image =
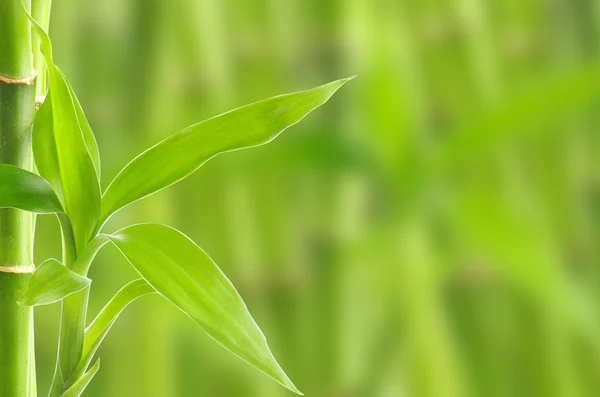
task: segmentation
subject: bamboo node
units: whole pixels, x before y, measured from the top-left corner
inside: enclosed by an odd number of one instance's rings
[[[34,82],[36,77],[36,73],[34,72],[29,76],[24,78],[18,79],[8,77],[1,74],[0,75],[0,83],[3,83],[9,85],[32,85]]]
[[[31,264],[27,266],[0,266],[0,273],[25,274],[33,273],[35,269],[35,264]]]

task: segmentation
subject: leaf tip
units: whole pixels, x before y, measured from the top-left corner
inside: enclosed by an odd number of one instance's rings
[[[32,307],[36,306],[38,302],[34,295],[29,291],[29,288],[18,301],[17,299],[17,304],[21,307]]]
[[[340,79],[326,84],[316,88],[315,90],[319,90],[323,96],[323,103],[327,102],[341,87],[347,83],[355,78],[357,76],[352,76],[346,78]]]
[[[327,87],[328,85],[331,89],[331,95],[333,95],[337,90],[350,81],[356,78],[356,76],[352,76],[345,78],[334,81],[330,83],[326,84]]]
[[[292,392],[298,395],[302,396],[304,395],[283,372],[282,370],[282,374],[283,374],[282,378],[277,380],[278,384],[279,383],[287,389]]]
[[[304,393],[303,393],[298,389],[290,382],[290,385],[285,387],[287,388],[287,389],[296,394],[302,396],[304,396]]]
[[[271,353],[271,357],[273,361],[274,365],[271,370],[275,371],[270,373],[263,371],[266,374],[278,383],[290,391],[298,395],[304,395],[293,383]]]

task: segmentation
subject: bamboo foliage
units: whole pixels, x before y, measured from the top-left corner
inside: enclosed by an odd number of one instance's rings
[[[103,160],[102,186],[106,187],[129,156],[184,126],[176,120],[195,121],[196,115],[209,116],[291,86],[344,74],[360,76],[326,114],[316,115],[270,147],[216,159],[202,172],[170,190],[121,212],[106,225],[115,230],[141,216],[176,225],[201,243],[235,283],[300,389],[309,395],[408,396],[482,396],[587,396],[599,393],[596,325],[598,269],[597,175],[598,9],[596,2],[440,0],[202,1],[160,2],[112,2],[108,5],[55,1],[53,33],[57,58],[78,92],[97,135]],[[180,318],[160,309],[152,320],[150,302],[141,301],[131,314],[124,313],[101,349],[103,367],[88,390],[88,395],[174,395],[282,395],[286,392],[248,374],[204,341],[182,341],[194,331]],[[99,280],[90,301],[99,310],[111,291],[101,285],[100,267],[110,267],[123,281],[129,276],[117,251],[107,251],[90,273]],[[126,348],[146,357],[147,365],[126,377],[128,362],[119,363],[117,350]],[[145,382],[149,385],[142,391],[123,384]]]
[[[49,393],[50,397],[80,396],[99,370],[99,359],[91,365],[97,349],[119,314],[131,301],[154,290],[193,319],[211,338],[291,391],[301,394],[281,368],[270,351],[265,337],[232,284],[207,254],[180,231],[158,224],[142,224],[125,228],[114,234],[101,233],[109,217],[120,209],[180,181],[219,153],[267,144],[329,99],[349,79],[339,80],[312,90],[279,96],[239,108],[175,134],[139,155],[121,171],[102,193],[100,185],[101,171],[98,146],[80,103],[65,75],[55,64],[51,42],[44,28],[31,16],[29,4],[13,4],[6,10],[7,22],[12,18],[28,29],[9,33],[9,38],[20,38],[22,42],[7,40],[3,45],[15,54],[5,73],[0,75],[3,86],[17,85],[34,93],[33,78],[11,74],[23,68],[17,55],[30,50],[28,21],[39,39],[36,43],[48,69],[48,91],[36,115],[30,144],[24,145],[19,152],[27,162],[32,150],[39,176],[17,166],[24,162],[20,157],[1,166],[2,192],[0,207],[29,212],[56,214],[61,228],[62,240],[62,261],[50,259],[37,266],[21,263],[28,258],[16,256],[0,267],[5,285],[1,308],[6,321],[3,331],[6,335],[1,364],[7,374],[1,393],[17,397],[37,396],[34,365],[32,359],[32,307],[60,301],[62,312],[55,370]],[[86,328],[86,321],[91,281],[87,276],[95,256],[108,243],[112,243],[142,277],[142,285],[129,284],[110,301],[96,321]],[[8,119],[31,111],[32,102],[7,101],[15,110],[6,114]],[[14,218],[22,217],[25,222],[12,230],[7,225],[4,229],[18,237],[27,231],[31,219],[16,212],[8,215]],[[6,140],[23,140],[28,132],[7,128],[2,130]],[[32,249],[24,244],[19,250]]]

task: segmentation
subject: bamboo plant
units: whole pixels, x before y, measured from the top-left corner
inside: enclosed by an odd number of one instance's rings
[[[0,384],[0,397],[37,397],[33,340],[33,307],[61,302],[61,317],[57,357],[50,397],[80,396],[99,369],[100,362],[95,356],[98,348],[120,314],[127,305],[141,296],[158,293],[191,318],[202,330],[228,350],[293,392],[300,393],[275,360],[262,333],[232,284],[205,252],[181,232],[161,224],[137,224],[112,233],[105,231],[106,221],[119,210],[185,178],[218,154],[267,143],[328,100],[348,79],[339,80],[310,90],[275,97],[245,106],[191,126],[170,136],[141,154],[127,164],[103,192],[100,185],[100,156],[96,141],[80,104],[64,73],[54,64],[51,43],[47,34],[50,6],[49,0],[6,0],[0,7],[0,175]],[[141,277],[124,286],[105,306],[93,321],[87,322],[87,304],[92,281],[87,274],[97,253],[107,244],[114,244]],[[62,233],[62,260],[51,258],[36,266],[32,259],[35,214],[55,214]]]

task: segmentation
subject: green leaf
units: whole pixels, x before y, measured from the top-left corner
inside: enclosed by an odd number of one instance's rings
[[[47,305],[61,300],[69,295],[81,290],[90,285],[91,280],[74,272],[63,265],[55,259],[49,259],[37,267],[30,280],[24,296],[20,299],[20,304],[26,306],[32,306]]]
[[[85,248],[80,252],[75,261],[72,267],[72,270],[77,273],[86,276],[92,263],[97,254],[101,249],[109,240],[108,236],[103,234],[99,234],[87,244]]]
[[[41,27],[29,16],[41,41],[40,49],[48,65],[49,85],[49,94],[39,111],[34,124],[32,143],[34,156],[39,173],[49,181],[56,190],[73,227],[76,248],[79,252],[92,237],[96,229],[101,207],[100,188],[96,167],[100,165],[94,163],[93,157],[97,157],[97,148],[88,125],[76,99],[64,75],[53,62],[51,44],[48,37]]]
[[[61,397],[79,397],[85,390],[91,381],[98,371],[100,367],[100,360],[98,359],[90,370],[83,376],[79,379],[66,391],[59,396]]]
[[[82,358],[75,371],[73,376],[77,378],[86,371],[95,353],[115,322],[126,307],[131,303],[141,297],[156,292],[144,279],[138,279],[129,283],[119,290],[100,312],[90,325],[86,329],[83,349]]]
[[[278,364],[270,351],[265,337],[251,316],[242,299],[232,284],[206,253],[186,236],[176,230],[166,226],[153,224],[143,224],[126,228],[109,237],[113,242],[145,280],[159,293],[185,313],[209,335],[226,348],[293,392],[300,393],[295,387]]]
[[[297,123],[313,110],[323,104],[343,85],[351,79],[343,79],[309,90],[275,97],[251,104],[191,126],[171,136],[144,152],[133,160],[119,173],[106,190],[102,200],[102,209],[101,224],[120,208],[154,193],[179,181],[198,169],[201,165],[218,154],[239,149],[257,146],[268,143],[289,127]]]
[[[101,170],[100,155],[96,139],[91,128],[80,103],[72,87],[65,78],[65,82],[66,82],[70,92],[76,112],[78,121],[83,134],[84,141],[88,150],[95,168],[98,180],[100,180]]]
[[[48,397],[58,397],[62,394],[62,390],[64,390],[65,381],[64,377],[62,373],[61,367],[57,361],[55,371],[50,389]],[[60,339],[57,347],[60,349]]]
[[[64,200],[64,196],[62,186],[62,182],[59,165],[54,136],[54,124],[52,112],[52,99],[49,92],[43,103],[37,111],[32,132],[32,148],[37,170],[54,188],[62,203]]]
[[[0,208],[15,208],[31,212],[40,213],[55,213],[63,211],[60,201],[48,181],[37,175],[20,168],[13,166],[4,164],[0,164]]]

